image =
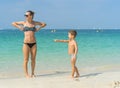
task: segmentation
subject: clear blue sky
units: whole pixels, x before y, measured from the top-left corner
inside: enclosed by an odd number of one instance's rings
[[[47,23],[47,27],[46,28],[69,28],[73,29],[74,28],[79,28],[81,29],[86,28],[84,29],[93,28],[112,28],[110,29],[116,28],[120,28],[120,0],[1,0],[0,3],[0,28],[14,28],[11,26],[11,22],[15,21],[19,21],[24,20],[24,15],[25,11],[29,10],[33,10],[35,12],[35,16],[34,20],[43,22]]]

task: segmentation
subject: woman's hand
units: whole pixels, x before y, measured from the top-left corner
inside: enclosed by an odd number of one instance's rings
[[[24,22],[22,21],[18,22],[13,22],[12,25],[19,29],[23,31],[23,26],[21,25],[24,25]]]
[[[35,22],[36,27],[38,25],[40,27],[36,28],[36,31],[38,31],[42,28],[46,26],[46,24],[42,22]]]

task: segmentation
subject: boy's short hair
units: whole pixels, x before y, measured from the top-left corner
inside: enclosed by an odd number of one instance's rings
[[[74,39],[76,37],[77,33],[75,30],[70,30],[69,33],[74,36]]]

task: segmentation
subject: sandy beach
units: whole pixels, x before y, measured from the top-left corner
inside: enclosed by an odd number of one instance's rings
[[[119,85],[120,79],[120,72],[105,72],[103,73],[95,73],[81,74],[81,76],[82,77],[73,79],[69,78],[68,74],[51,76],[51,74],[39,75],[37,77],[33,78],[27,79],[23,77],[18,78],[14,78],[0,79],[0,88],[120,88],[120,83]]]
[[[59,0],[1,0],[0,5],[1,12],[0,17],[1,22],[0,23],[0,43],[1,41],[0,48],[0,88],[120,88],[120,13],[119,9],[120,5],[120,0]],[[75,76],[78,77],[80,72],[80,77],[76,78],[71,78]],[[27,77],[31,77],[35,75],[35,77],[31,78],[25,78]]]

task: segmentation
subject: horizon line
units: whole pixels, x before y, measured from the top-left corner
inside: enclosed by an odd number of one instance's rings
[[[93,28],[44,28],[41,30],[45,29],[43,30],[75,30],[73,29],[78,30],[120,30],[120,28],[100,28],[102,29],[96,28],[97,29]],[[18,28],[0,28],[0,30],[16,30]]]

